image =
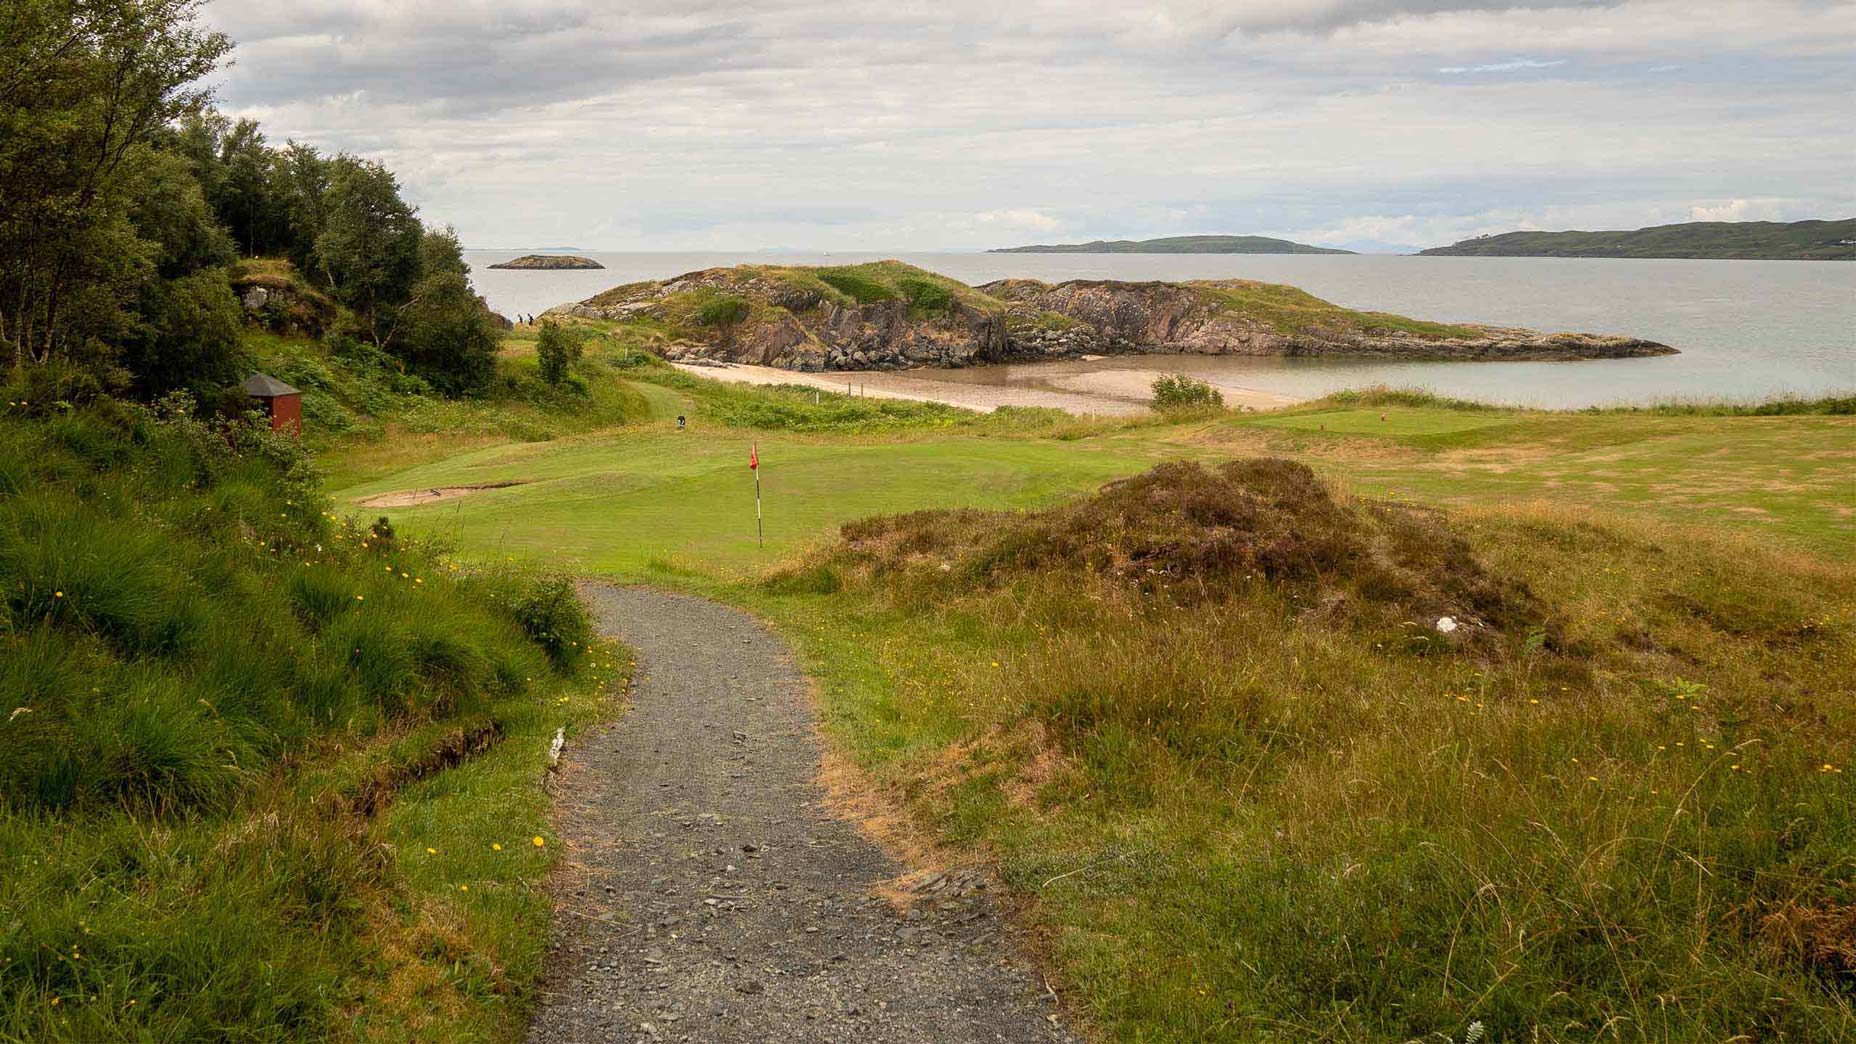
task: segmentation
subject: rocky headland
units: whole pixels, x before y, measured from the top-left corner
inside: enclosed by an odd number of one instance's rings
[[[1675,348],[1637,338],[1431,322],[1340,307],[1293,287],[1242,280],[1156,282],[1004,280],[973,287],[898,261],[829,268],[748,265],[691,272],[668,280],[628,284],[550,311],[551,315],[634,325],[653,349],[673,360],[713,359],[806,371],[946,367],[1117,354],[1193,354],[1269,356],[1343,356],[1447,360],[1566,360],[1674,354]]]
[[[603,265],[589,258],[571,255],[537,255],[528,255],[488,266],[492,269],[515,270],[588,270],[603,269]]]

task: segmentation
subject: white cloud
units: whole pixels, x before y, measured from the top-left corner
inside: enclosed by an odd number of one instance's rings
[[[1699,204],[1689,207],[1689,219],[1697,221],[1727,221],[1788,220],[1784,200],[1738,198],[1714,205]]]
[[[976,214],[973,219],[980,224],[1008,229],[1027,229],[1041,231],[1049,231],[1061,228],[1065,224],[1062,220],[1032,209],[1020,208],[986,211]]]
[[[1628,0],[1607,4],[1361,0],[1166,1],[1038,0],[1023,4],[952,0],[933,8],[862,0],[766,0],[751,7],[721,0],[300,0],[290,5],[213,0],[208,15],[242,42],[220,96],[230,110],[260,116],[269,135],[375,154],[396,168],[429,217],[456,223],[470,244],[567,242],[616,249],[811,247],[886,250],[987,247],[1053,231],[1080,239],[1199,232],[1302,232],[1319,242],[1374,241],[1431,245],[1476,233],[1577,218],[1592,227],[1635,227],[1748,198],[1796,217],[1856,212],[1845,161],[1856,142],[1845,77],[1856,52],[1856,4],[1719,0]],[[1436,75],[1439,69],[1490,74],[1551,68],[1552,76]]]
[[[1438,68],[1438,73],[1446,74],[1483,73],[1552,68],[1565,65],[1565,60],[1510,59],[1505,61],[1469,66],[1454,66]]]

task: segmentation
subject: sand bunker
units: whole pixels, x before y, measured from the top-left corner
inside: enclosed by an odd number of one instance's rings
[[[468,495],[486,490],[504,488],[524,484],[529,480],[508,480],[503,481],[390,492],[376,495],[360,500],[358,506],[370,508],[402,507],[421,505]]]

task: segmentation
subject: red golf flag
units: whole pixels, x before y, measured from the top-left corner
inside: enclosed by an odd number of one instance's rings
[[[751,470],[757,470],[758,466],[758,458],[757,443],[754,443],[751,448],[749,465]]]

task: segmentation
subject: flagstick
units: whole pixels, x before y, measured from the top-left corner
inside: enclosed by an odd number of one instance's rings
[[[762,518],[761,485],[757,467],[754,472],[755,476],[757,521],[757,536],[760,548],[764,548],[764,528]]]

